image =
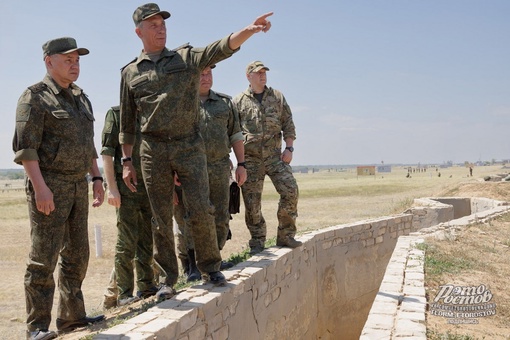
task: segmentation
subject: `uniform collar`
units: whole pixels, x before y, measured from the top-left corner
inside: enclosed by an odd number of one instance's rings
[[[221,99],[217,94],[217,93],[212,90],[210,90],[208,98],[209,99],[216,101]]]
[[[142,50],[139,56],[136,60],[135,63],[137,64],[144,60],[147,60],[151,61],[151,60],[146,52]],[[176,53],[175,51],[169,50],[165,47],[162,51],[160,55],[160,59],[162,57],[169,57],[175,55]]]
[[[64,90],[57,82],[55,82],[53,78],[48,74],[47,73],[44,79],[43,78],[43,83],[46,84],[49,89],[55,94],[57,94]],[[80,87],[73,83],[70,83],[70,88],[72,92],[75,96],[81,95],[82,91]]]
[[[245,94],[250,96],[254,96],[255,94],[252,89],[250,85],[247,90],[246,89]],[[264,87],[264,91],[261,93],[266,93],[269,89],[266,84]]]

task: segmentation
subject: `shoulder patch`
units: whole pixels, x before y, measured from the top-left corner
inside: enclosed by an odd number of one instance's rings
[[[40,92],[46,89],[47,87],[47,85],[42,82],[40,82],[36,84],[29,87],[28,88],[32,91],[30,92],[36,93]]]
[[[135,58],[125,65],[120,69],[121,71],[129,65],[134,62],[139,58],[137,57]]]
[[[30,117],[31,109],[31,105],[27,103],[22,103],[18,105],[16,109],[16,122],[28,122]]]
[[[229,99],[232,99],[232,97],[226,94],[218,92],[215,92],[218,96]]]
[[[180,46],[178,46],[178,47],[171,50],[172,51],[176,52],[177,51],[181,49],[188,48],[192,48],[192,47],[189,43],[189,42],[184,44]]]

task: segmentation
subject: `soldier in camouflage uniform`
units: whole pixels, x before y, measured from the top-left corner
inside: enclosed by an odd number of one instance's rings
[[[204,140],[206,152],[210,194],[209,198],[214,208],[214,213],[218,248],[223,250],[229,231],[229,199],[230,159],[229,155],[232,146],[238,165],[235,176],[240,187],[246,181],[246,170],[244,160],[244,153],[243,138],[239,124],[238,114],[233,105],[230,96],[211,90],[213,83],[212,70],[216,65],[204,69],[201,74],[199,91],[200,103],[199,122],[200,132]],[[173,208],[178,226],[178,240],[177,244],[179,255],[184,267],[188,266],[188,281],[196,280],[200,278],[197,274],[195,263],[195,258],[193,242],[189,240],[188,230],[180,216],[184,215],[182,211],[184,208],[182,200]],[[232,263],[222,261],[220,270],[232,267]]]
[[[52,339],[57,337],[56,333],[49,330],[55,285],[53,275],[60,254],[58,285],[60,296],[56,322],[59,332],[66,332],[104,319],[103,315],[92,318],[86,316],[81,286],[87,270],[89,255],[88,230],[88,187],[87,173],[93,176],[93,207],[101,206],[104,196],[101,175],[96,161],[97,157],[93,139],[93,116],[91,104],[84,92],[74,83],[79,75],[79,57],[90,52],[84,48],[78,48],[75,39],[66,37],[48,41],[42,46],[47,73],[42,81],[28,88],[19,99],[16,112],[16,127],[13,141],[14,161],[24,167],[26,174],[26,189],[31,229],[31,247],[24,281],[26,298],[28,339]]]
[[[119,133],[120,107],[116,106],[107,111],[102,135],[102,145],[101,154],[103,159],[105,176],[108,189],[108,203],[116,207],[117,223],[118,228],[113,277],[116,281],[118,292],[116,299],[119,306],[127,305],[140,299],[156,294],[157,290],[154,281],[154,275],[152,267],[153,240],[151,226],[151,210],[149,200],[145,188],[141,185],[138,191],[133,193],[128,189],[123,180],[121,160],[122,152],[118,137]],[[139,175],[138,181],[142,183],[140,162],[138,153],[140,140],[138,125],[136,143],[133,152],[133,164]],[[133,263],[135,265],[138,293],[133,297],[134,285]]]
[[[266,73],[269,69],[258,60],[247,65],[246,75],[250,85],[248,89],[235,97],[233,101],[239,113],[241,126],[244,136],[245,155],[248,177],[242,188],[243,197],[245,208],[245,221],[251,235],[249,243],[251,254],[255,254],[263,250],[266,238],[266,223],[261,210],[261,198],[263,189],[264,177],[268,175],[280,196],[277,214],[279,224],[277,232],[277,245],[293,248],[300,246],[301,242],[295,240],[298,196],[298,187],[290,165],[294,149],[293,145],[296,135],[291,111],[282,93],[266,85],[267,80]],[[282,153],[282,135],[286,145]]]
[[[241,44],[257,32],[270,30],[270,22],[265,19],[273,13],[262,15],[245,28],[203,48],[193,48],[188,45],[175,50],[166,49],[166,32],[165,19],[170,18],[170,13],[159,9],[158,4],[148,3],[137,8],[133,15],[136,31],[144,46],[141,55],[123,68],[121,78],[121,126],[120,141],[122,145],[125,183],[134,192],[138,183],[132,161],[132,150],[135,139],[137,115],[141,120],[142,143],[140,149],[143,177],[152,208],[156,232],[154,242],[154,258],[164,272],[166,278],[165,285],[161,288],[167,296],[171,295],[178,276],[178,269],[173,232],[172,207],[174,186],[173,175],[177,174],[182,184],[189,227],[194,241],[198,267],[212,284],[223,284],[227,281],[220,271],[221,255],[218,247],[214,225],[213,209],[209,202],[209,188],[206,167],[205,147],[198,126],[198,97],[199,77],[202,70],[229,57],[240,48]]]

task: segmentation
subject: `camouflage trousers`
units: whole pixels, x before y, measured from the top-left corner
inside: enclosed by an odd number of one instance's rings
[[[208,171],[210,195],[210,201],[214,208],[214,216],[218,246],[221,251],[224,246],[228,237],[230,216],[228,208],[229,206],[229,184],[230,164],[229,157],[215,162],[208,162],[207,167]],[[187,249],[194,249],[194,243],[190,235],[186,226],[186,217],[182,196],[186,194],[181,192],[178,206],[174,206],[174,216],[178,226],[177,241],[178,256],[182,259],[187,259]],[[177,192],[182,191],[178,187]]]
[[[194,245],[193,240],[187,227],[186,228],[185,216],[186,214],[183,202],[183,195],[182,190],[180,186],[175,186],[175,191],[178,198],[178,204],[174,204],[173,208],[174,216],[177,226],[176,234],[177,236],[177,254],[180,259],[186,261],[188,260],[188,250],[194,249]]]
[[[173,285],[177,282],[178,274],[178,269],[173,230],[173,193],[174,189],[173,178],[174,172],[178,174],[182,189],[186,194],[182,196],[187,215],[187,225],[194,241],[197,262],[197,266],[201,272],[206,273],[218,271],[221,263],[221,255],[218,247],[214,222],[213,208],[209,201],[209,184],[204,143],[199,133],[194,136],[179,140],[157,141],[144,136],[142,142],[140,150],[143,177],[152,208],[153,217],[154,245],[154,259],[166,278],[165,284]]]
[[[146,191],[142,184],[138,191],[134,193],[129,190],[125,184],[121,175],[117,175],[116,181],[118,186],[121,197],[121,206],[116,209],[117,219],[117,239],[115,257],[115,276],[117,283],[118,293],[118,297],[122,299],[133,295],[134,287],[134,274],[133,269],[136,269],[136,281],[138,290],[142,291],[147,290],[155,286],[152,266],[153,252],[153,244],[152,225],[151,221],[152,215],[150,204]]]
[[[60,296],[58,306],[57,317],[64,320],[77,320],[86,316],[83,293],[81,287],[87,271],[89,256],[88,223],[89,200],[88,195],[88,184],[84,176],[80,181],[64,180],[54,173],[50,176],[43,176],[47,185],[52,192],[56,209],[47,216],[37,210],[34,190],[31,182],[27,180],[26,185],[31,231],[31,246],[24,280],[26,301],[27,321],[27,327],[30,332],[39,329],[49,329],[55,288],[53,274],[60,256],[58,279],[58,288]]]
[[[267,229],[265,220],[262,213],[261,206],[261,200],[265,175],[269,176],[276,190],[280,196],[277,213],[278,223],[278,229],[277,238],[283,238],[286,236],[294,237],[296,233],[296,226],[298,195],[299,195],[297,183],[293,175],[290,165],[281,161],[279,154],[263,159],[247,155],[245,159],[247,168],[247,181],[241,186],[245,208],[245,221],[251,235],[249,243],[250,247],[263,247],[266,240]]]

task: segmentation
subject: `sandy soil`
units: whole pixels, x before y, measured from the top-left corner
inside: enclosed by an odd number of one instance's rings
[[[429,308],[427,316],[428,339],[510,339],[510,292],[508,288],[508,279],[510,275],[510,268],[508,261],[510,254],[510,213],[491,221],[468,226],[454,230],[453,237],[449,240],[440,241],[432,238],[426,240],[428,250],[426,254],[435,260],[435,264],[426,264],[426,285]],[[487,311],[488,316],[472,317],[484,314],[465,314],[458,317],[448,317],[444,315],[437,315],[437,311],[450,312],[451,309],[442,310],[431,305],[436,297],[441,296],[448,297],[448,290],[446,286],[459,287],[477,287],[477,293],[473,293],[473,297],[481,293],[479,298],[482,303],[464,304],[463,308],[476,305],[489,307]],[[458,189],[458,193],[465,197],[489,197],[505,201],[510,195],[510,183],[497,183],[486,182],[461,185]],[[437,276],[433,270],[441,264],[449,267],[448,271]],[[455,305],[441,298],[438,303],[443,307],[450,308]],[[490,308],[491,304],[495,305],[494,309]],[[487,297],[482,301],[482,295]],[[494,310],[496,315],[491,315]],[[442,291],[441,286],[445,287]]]

